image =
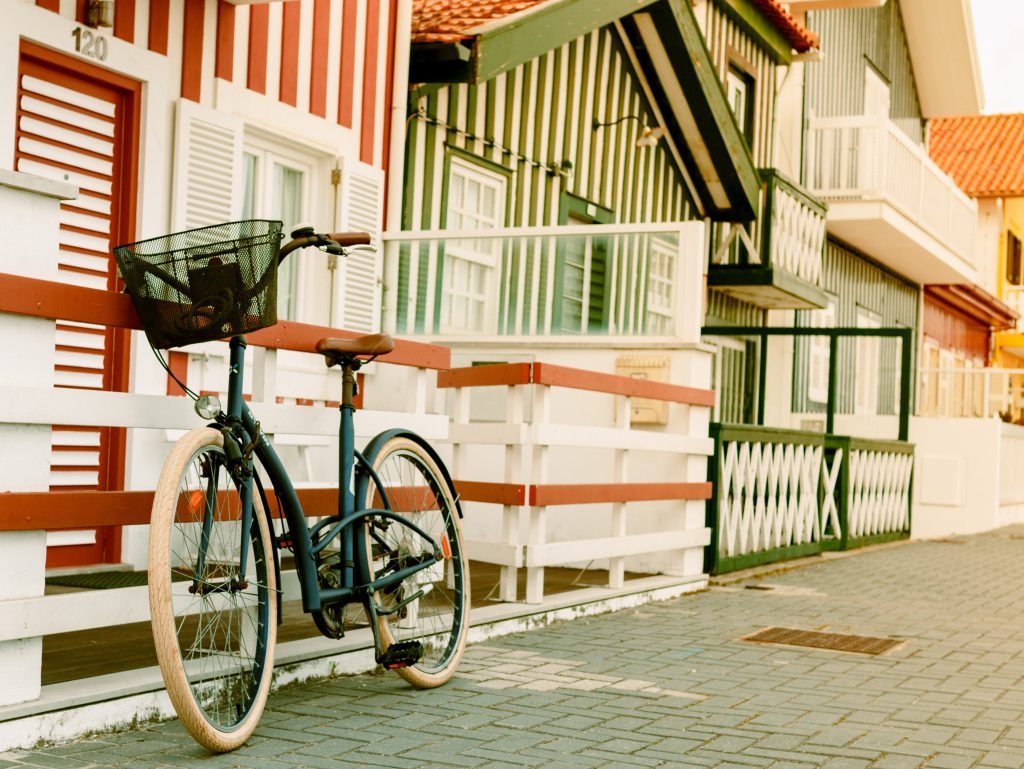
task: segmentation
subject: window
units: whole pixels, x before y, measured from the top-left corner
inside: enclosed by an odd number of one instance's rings
[[[879,375],[880,369],[880,337],[862,336],[857,338],[856,352],[855,387],[856,396],[855,414],[878,414]],[[858,306],[857,311],[857,328],[880,329],[881,317],[868,309]]]
[[[590,331],[607,329],[609,321],[607,312],[608,266],[608,237],[577,235],[559,238],[553,297],[552,327],[555,333],[585,334]],[[559,221],[562,225],[575,226],[610,223],[614,217],[610,210],[579,197],[566,193],[562,197]]]
[[[502,241],[496,238],[455,240],[447,242],[445,248],[440,309],[440,330],[445,333],[496,333],[498,301],[496,278],[500,264]],[[506,176],[453,155],[449,160],[445,229],[487,229],[501,227],[505,225]]]
[[[311,182],[314,172],[314,159],[305,157],[272,144],[247,138],[244,147],[242,166],[242,218],[281,219],[286,236],[297,224],[311,220]],[[300,318],[299,279],[300,264],[304,261],[293,256],[283,263],[278,274],[278,318],[295,320]],[[306,307],[303,319],[328,323],[327,308]],[[317,268],[307,264],[308,269],[322,269],[324,273],[317,283],[329,286],[330,280],[325,259]]]
[[[754,108],[754,76],[734,63],[730,63],[726,75],[726,87],[727,97],[740,131],[747,140],[748,146],[753,147]]]
[[[1007,231],[1006,248],[1006,279],[1008,284],[1019,286],[1024,284],[1024,276],[1022,272],[1024,265],[1022,265],[1022,246],[1021,241],[1014,233]]]
[[[677,249],[670,244],[655,238],[651,240],[648,262],[646,308],[646,333],[650,335],[667,335],[673,332],[673,304]]]
[[[827,403],[828,397],[828,386],[830,362],[830,338],[826,336],[813,336],[808,338],[808,358],[809,362],[808,381],[808,399],[817,403]],[[831,295],[828,300],[828,304],[825,308],[809,312],[806,316],[809,326],[816,328],[833,328],[836,324],[837,299]]]

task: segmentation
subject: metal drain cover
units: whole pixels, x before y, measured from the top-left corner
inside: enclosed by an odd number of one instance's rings
[[[770,627],[739,639],[750,642],[780,644],[871,655],[880,655],[905,642],[901,639],[872,637],[820,632],[778,627]]]

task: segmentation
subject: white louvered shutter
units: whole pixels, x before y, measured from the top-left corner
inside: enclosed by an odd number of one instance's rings
[[[380,236],[383,213],[383,173],[380,169],[352,160],[341,160],[340,204],[339,221],[343,231],[363,231],[371,233],[373,245],[380,249],[377,253],[355,253],[345,259],[339,260],[340,294],[337,310],[338,326],[348,330],[370,332],[378,331],[380,327],[380,267],[383,257],[383,249]]]
[[[243,124],[240,119],[221,113],[188,100],[180,99],[177,108],[172,207],[172,232],[237,220],[241,212],[241,186],[239,182],[242,156]]]
[[[79,198],[62,203],[60,211],[60,233],[57,281],[104,291],[110,287],[111,259],[110,255],[116,187],[115,160],[121,139],[117,131],[120,103],[115,97],[103,98],[87,93],[77,79],[48,71],[37,76],[21,74],[16,133],[17,151],[16,170],[79,186]],[[55,387],[100,390],[107,389],[106,372],[111,358],[108,336],[103,326],[60,320],[56,327],[54,377]],[[52,430],[52,442],[50,484],[52,489],[105,489],[101,471],[106,463],[102,429],[55,425]],[[93,544],[97,538],[94,530],[55,535],[48,539],[50,544]]]

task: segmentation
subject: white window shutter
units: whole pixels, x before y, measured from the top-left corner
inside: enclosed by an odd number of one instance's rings
[[[173,232],[238,220],[241,213],[241,186],[240,182],[243,132],[242,120],[185,99],[179,99],[177,107],[176,134],[172,199],[171,225]]]
[[[339,262],[340,289],[337,311],[338,325],[348,331],[377,332],[380,327],[380,304],[381,300],[379,278],[383,254],[381,239],[381,224],[383,212],[383,171],[355,160],[343,159],[339,161],[341,173],[338,220],[343,231],[364,231],[370,233],[373,245],[380,249],[377,253],[355,253]]]

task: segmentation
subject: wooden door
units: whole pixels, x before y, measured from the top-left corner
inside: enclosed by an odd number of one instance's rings
[[[81,190],[78,198],[61,204],[58,279],[71,284],[112,291],[120,289],[110,248],[133,238],[136,185],[139,83],[47,49],[23,42],[19,60],[15,159],[15,170],[75,184]],[[54,387],[123,391],[127,386],[129,333],[81,323],[57,322],[54,374]],[[110,490],[124,487],[124,429],[54,426],[52,432],[50,490]],[[47,567],[72,566],[117,562],[120,558],[120,529],[110,527],[48,533]]]

